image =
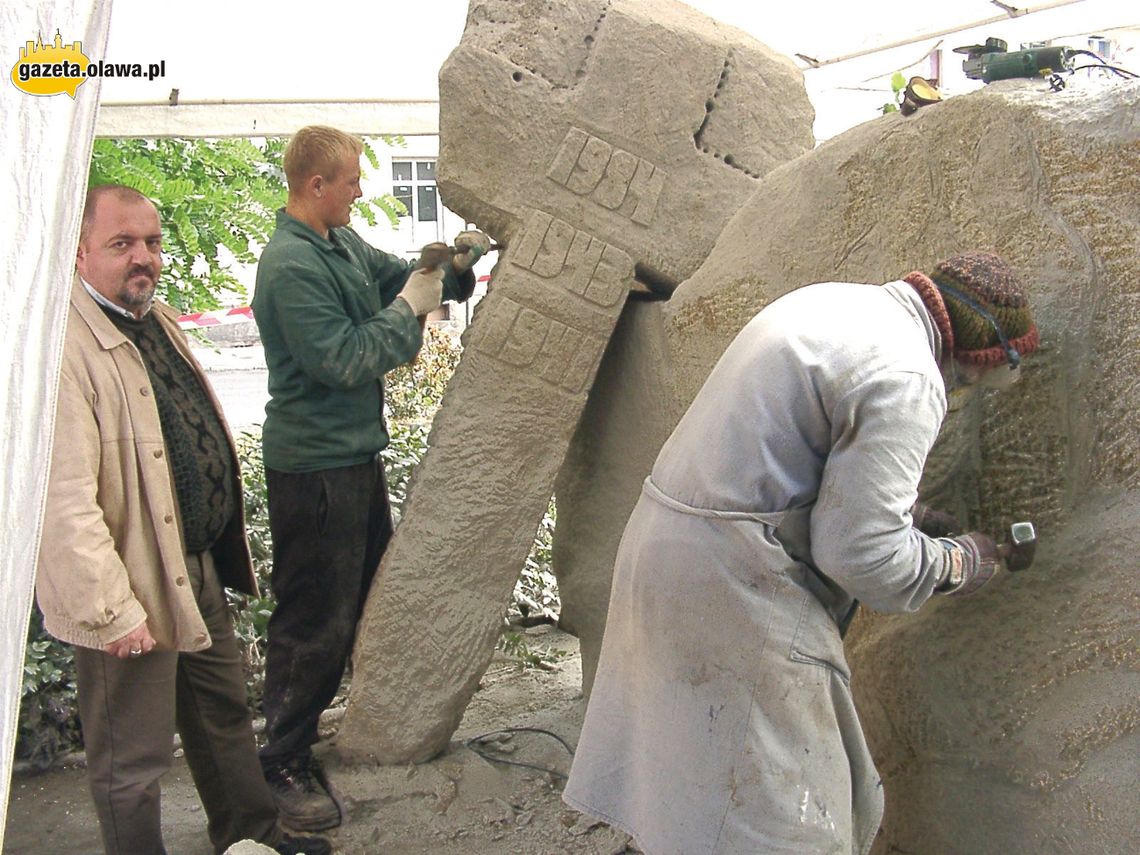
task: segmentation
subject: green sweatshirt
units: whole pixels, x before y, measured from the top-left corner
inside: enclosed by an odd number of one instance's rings
[[[349,227],[331,229],[327,240],[281,209],[277,214],[277,229],[260,257],[252,306],[265,352],[270,397],[263,429],[264,465],[283,472],[307,472],[366,463],[388,444],[389,438],[383,418],[383,375],[413,358],[422,346],[422,330],[406,301],[395,299],[415,265],[368,245]],[[475,276],[469,271],[459,277],[450,266],[444,271],[444,300],[466,300],[474,290]]]

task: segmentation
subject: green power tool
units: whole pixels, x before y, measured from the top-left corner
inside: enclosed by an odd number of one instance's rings
[[[986,84],[998,80],[1025,77],[1030,78],[1047,77],[1058,72],[1071,69],[1072,49],[1064,47],[1044,47],[1008,52],[1006,41],[996,38],[987,38],[984,45],[973,45],[954,48],[954,52],[966,54],[967,58],[963,62],[963,70],[968,78],[983,80]]]

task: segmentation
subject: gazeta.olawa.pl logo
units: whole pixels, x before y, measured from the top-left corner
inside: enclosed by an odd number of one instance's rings
[[[35,42],[29,41],[21,48],[19,60],[13,65],[10,76],[12,83],[20,90],[30,95],[49,96],[67,93],[74,99],[78,89],[87,79],[96,77],[115,78],[138,78],[150,80],[165,76],[165,60],[153,63],[113,63],[102,60],[94,61],[85,56],[79,40],[65,46],[57,29],[53,44],[45,46],[40,36]]]

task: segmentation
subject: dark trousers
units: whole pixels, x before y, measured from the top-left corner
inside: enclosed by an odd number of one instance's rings
[[[357,625],[373,578],[394,529],[382,463],[378,459],[364,464],[309,473],[286,473],[266,468],[268,506],[273,548],[271,587],[278,602],[268,625],[265,686],[263,695],[267,743],[261,751],[262,765],[269,766],[307,755],[318,738],[319,717],[336,695],[350,655]]]
[[[265,783],[256,752],[240,654],[216,571],[208,554],[186,556],[189,575],[200,610],[213,643],[207,650],[195,653],[153,652],[135,659],[119,659],[96,649],[75,648],[81,720],[87,755],[90,786],[107,855],[163,855],[159,778],[171,768],[175,727],[181,735],[185,756],[207,816],[209,839],[218,853],[244,838],[273,845],[280,840],[276,806]]]

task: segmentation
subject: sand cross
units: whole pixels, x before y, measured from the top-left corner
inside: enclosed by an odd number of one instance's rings
[[[725,223],[755,188],[755,177],[811,146],[802,131],[790,136],[780,124],[778,99],[806,99],[795,67],[748,37],[670,1],[578,2],[559,4],[472,3],[466,33],[441,72],[441,152],[439,185],[448,206],[508,245],[466,338],[464,354],[447,392],[399,524],[369,599],[355,650],[353,684],[337,747],[347,759],[374,759],[387,764],[423,760],[445,748],[494,653],[506,604],[532,543],[606,346],[631,289],[665,290],[697,269]]]

